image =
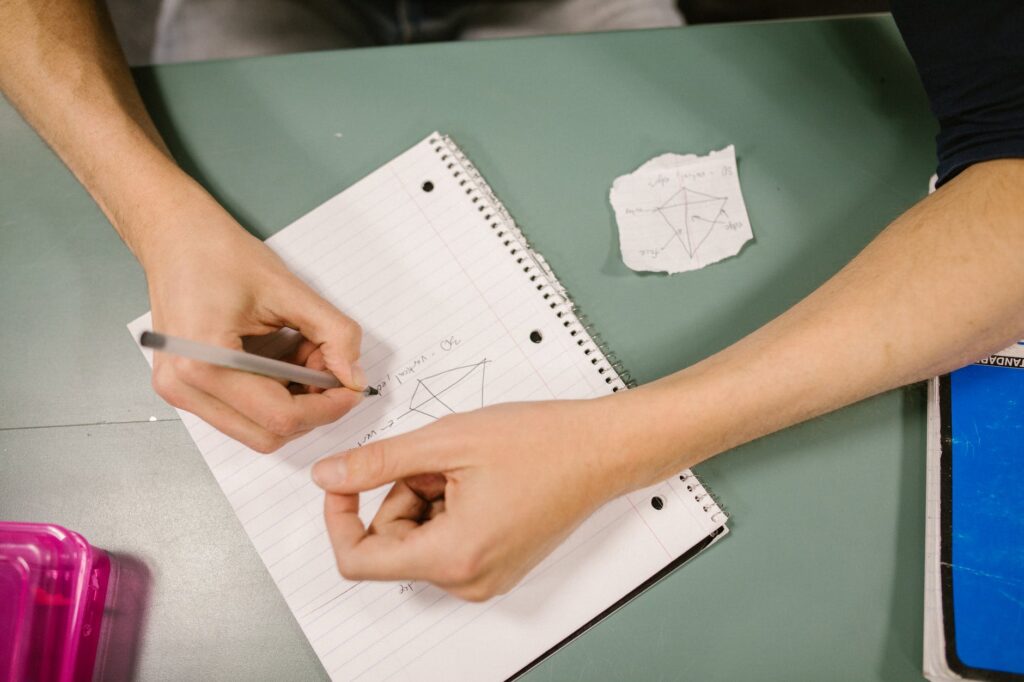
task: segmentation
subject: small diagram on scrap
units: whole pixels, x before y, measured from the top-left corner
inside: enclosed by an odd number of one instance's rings
[[[610,192],[610,200],[616,214],[623,260],[632,270],[677,273],[697,269],[737,254],[753,235],[738,179],[734,147],[730,146],[704,156],[665,154],[650,160],[632,173],[616,178]]]

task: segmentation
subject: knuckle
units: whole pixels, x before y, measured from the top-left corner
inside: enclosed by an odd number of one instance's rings
[[[451,582],[467,587],[476,583],[481,575],[482,563],[479,552],[473,551],[463,551],[460,555],[456,555],[453,559],[450,565],[450,572],[449,577]]]
[[[341,348],[358,348],[362,340],[363,330],[359,324],[346,316],[342,315],[331,327],[328,332],[332,345],[335,343],[340,344]]]
[[[493,592],[492,596],[504,595],[511,591],[517,584],[517,580],[508,580],[503,583],[496,584],[493,588]]]
[[[174,372],[180,380],[190,385],[194,385],[201,381],[205,375],[207,370],[206,366],[199,361],[190,358],[176,357],[170,362]]]
[[[342,314],[338,324],[336,332],[340,340],[357,343],[361,341],[363,331],[360,325],[356,321],[349,317]]]
[[[272,433],[267,432],[259,434],[252,438],[249,444],[250,448],[262,454],[271,454],[281,447],[285,443],[285,439]]]
[[[358,579],[358,576],[349,555],[340,552],[336,554],[336,565],[339,575],[348,580],[354,580]]]
[[[154,370],[152,377],[152,386],[156,393],[167,402],[175,407],[182,407],[183,399],[179,383],[173,374],[164,366]]]
[[[497,595],[497,591],[493,589],[488,581],[479,581],[469,585],[458,588],[455,591],[456,596],[466,601],[477,603],[486,601]]]
[[[288,411],[276,411],[268,417],[265,427],[271,434],[282,437],[287,437],[297,432],[301,427],[301,418],[297,413]]]
[[[457,593],[457,588],[461,583],[454,567],[450,565],[438,567],[437,572],[436,581],[448,587],[449,591],[453,593]]]
[[[350,319],[347,332],[349,342],[357,347],[361,344],[363,333],[362,327],[354,321]]]

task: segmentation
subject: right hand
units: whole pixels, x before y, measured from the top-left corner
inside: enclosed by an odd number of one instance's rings
[[[341,574],[348,580],[426,580],[463,599],[481,601],[510,590],[599,505],[649,479],[659,460],[638,453],[636,433],[644,422],[634,416],[649,414],[649,403],[622,392],[603,399],[508,403],[448,416],[415,431],[375,442],[321,460],[312,469],[314,481],[325,490],[325,522]],[[359,494],[395,481],[368,528],[359,516]]]
[[[305,337],[289,360],[316,369],[325,369],[335,375],[346,388],[292,390],[274,379],[156,352],[152,382],[158,394],[173,406],[192,412],[227,435],[260,452],[269,453],[318,426],[337,420],[360,401],[366,378],[357,363],[361,338],[361,327],[299,280],[263,242],[246,232],[211,196],[196,186],[183,201],[177,202],[173,211],[161,211],[163,225],[148,225],[144,242],[133,246],[147,274],[155,331],[238,350],[242,350],[242,337],[267,334],[288,326]]]

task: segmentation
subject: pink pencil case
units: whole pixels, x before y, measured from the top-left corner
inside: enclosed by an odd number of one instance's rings
[[[0,680],[31,680],[41,682],[79,682],[92,680],[111,570],[111,563],[106,553],[90,545],[81,535],[56,525],[0,521]]]

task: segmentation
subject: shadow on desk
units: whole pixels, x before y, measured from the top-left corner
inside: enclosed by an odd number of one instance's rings
[[[129,554],[108,552],[115,570],[111,587],[111,594],[104,612],[104,634],[100,652],[97,658],[95,680],[133,680],[137,678],[137,670],[143,634],[146,626],[152,582],[152,572],[142,560]]]

